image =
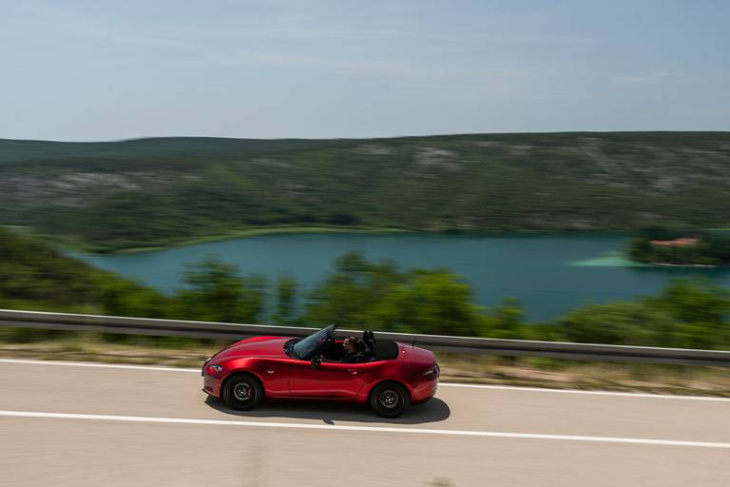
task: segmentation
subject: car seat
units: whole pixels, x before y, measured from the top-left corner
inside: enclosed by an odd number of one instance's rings
[[[375,339],[372,330],[364,330],[362,338],[362,343],[364,346],[364,355],[367,362],[373,359],[375,355]]]

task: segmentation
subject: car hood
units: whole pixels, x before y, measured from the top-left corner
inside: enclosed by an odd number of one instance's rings
[[[285,358],[284,348],[284,344],[292,338],[290,337],[257,337],[237,342],[215,355],[216,360],[253,356],[258,357]]]

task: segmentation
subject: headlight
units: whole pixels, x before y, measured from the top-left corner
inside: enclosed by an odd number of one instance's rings
[[[432,374],[439,370],[437,365],[433,365],[435,366],[430,367],[423,372],[422,374],[423,376],[427,376]]]
[[[219,365],[214,364],[208,366],[208,373],[212,375],[213,374],[219,373],[223,371],[223,367]]]

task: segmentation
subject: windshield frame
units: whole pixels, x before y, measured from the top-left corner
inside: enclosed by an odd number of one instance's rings
[[[287,342],[285,349],[286,353],[295,359],[308,361],[322,352],[328,346],[334,342],[334,332],[336,325],[330,325],[300,340],[293,342]]]

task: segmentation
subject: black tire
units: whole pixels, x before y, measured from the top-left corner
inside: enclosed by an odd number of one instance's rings
[[[264,399],[264,391],[260,381],[256,378],[248,374],[237,374],[225,380],[222,392],[222,397],[225,403],[231,408],[242,411],[249,410],[257,406]]]
[[[370,395],[369,402],[371,409],[381,417],[392,418],[399,416],[409,408],[411,404],[411,400],[410,395],[406,388],[399,384],[394,382],[384,382],[376,386],[372,391]]]

